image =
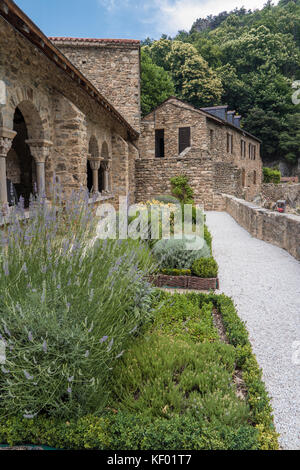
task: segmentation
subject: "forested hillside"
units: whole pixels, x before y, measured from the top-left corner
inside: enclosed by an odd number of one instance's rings
[[[293,104],[292,95],[300,86],[292,83],[300,79],[300,0],[280,0],[276,7],[269,1],[262,10],[251,11],[243,8],[213,16],[197,19],[189,32],[181,31],[173,38],[162,35],[160,40],[155,41],[148,38],[143,42],[142,55],[142,110],[144,115],[172,94],[187,101],[196,106],[204,106],[226,104],[243,116],[242,126],[263,140],[262,153],[264,161],[283,159],[295,165],[300,157],[300,105]]]

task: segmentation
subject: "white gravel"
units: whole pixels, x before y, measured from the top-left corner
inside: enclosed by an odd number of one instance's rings
[[[213,236],[214,255],[219,264],[220,270],[220,291],[232,297],[237,307],[240,317],[246,322],[254,352],[263,371],[263,377],[272,401],[277,432],[280,433],[280,444],[283,449],[300,449],[300,263],[284,250],[252,237],[249,233],[237,224],[234,219],[226,213],[214,212],[207,212],[207,223]]]

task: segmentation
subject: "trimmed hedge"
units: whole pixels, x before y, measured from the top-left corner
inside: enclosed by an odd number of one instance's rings
[[[146,417],[141,417],[130,414],[122,413],[114,414],[110,413],[103,417],[87,416],[77,420],[63,421],[41,418],[30,420],[9,419],[5,424],[0,423],[0,440],[11,446],[27,443],[34,445],[45,445],[59,449],[130,450],[180,450],[184,449],[207,450],[258,450],[258,431],[246,425],[241,426],[234,430],[227,426],[216,428],[213,424],[207,423],[200,429],[196,418],[188,416],[175,416],[171,419],[159,418],[152,420]]]
[[[192,268],[192,274],[201,278],[216,278],[218,275],[218,265],[215,259],[211,258],[200,258],[193,263]]]
[[[160,271],[161,273],[162,274],[170,276],[191,276],[192,273],[190,269],[179,269],[165,268]]]

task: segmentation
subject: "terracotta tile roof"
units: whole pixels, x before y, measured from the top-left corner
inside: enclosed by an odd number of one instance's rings
[[[55,42],[55,41],[76,42],[84,42],[101,43],[105,43],[126,44],[135,44],[140,45],[140,41],[139,40],[129,39],[122,39],[94,38],[85,38],[65,37],[49,37],[50,40]]]

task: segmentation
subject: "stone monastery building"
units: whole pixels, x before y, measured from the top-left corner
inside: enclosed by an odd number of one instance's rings
[[[141,201],[170,191],[170,177],[186,173],[195,192],[196,202],[203,203],[206,209],[223,210],[222,192],[250,199],[260,191],[262,168],[260,153],[260,141],[239,127],[239,119],[226,106],[198,109],[172,96],[141,120],[140,107],[140,42],[135,40],[63,38],[48,38],[38,28],[11,0],[0,0],[0,204],[7,204],[13,192],[18,198],[22,195],[27,203],[36,185],[39,192],[48,196],[54,178],[60,182],[66,195],[77,189],[84,187],[97,194],[90,201],[118,203],[119,196],[128,196],[130,202]]]

